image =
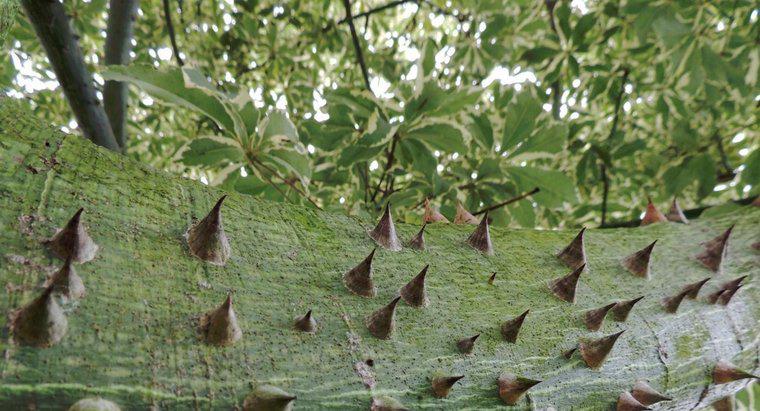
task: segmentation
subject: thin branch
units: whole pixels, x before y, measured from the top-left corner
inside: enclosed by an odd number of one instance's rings
[[[307,194],[299,188],[297,186],[294,182],[279,175],[277,171],[254,157],[248,157],[249,161],[253,164],[257,164],[271,173],[275,177],[281,181],[285,184],[289,186],[301,196],[304,198],[317,208],[321,210],[322,208]]]
[[[606,142],[609,142],[614,136],[617,131],[619,121],[620,109],[625,91],[625,84],[627,83],[630,72],[628,68],[624,68],[620,89],[614,106],[613,121]],[[607,168],[603,160],[599,167],[603,185],[603,194],[601,210],[601,226],[604,226],[606,222],[607,207],[610,181]]]
[[[536,187],[530,191],[522,194],[518,196],[497,204],[490,206],[484,208],[472,214],[474,215],[478,215],[495,210],[502,207],[516,202],[526,198],[539,192],[540,192],[540,188]]]
[[[172,21],[170,4],[169,3],[170,0],[163,0],[163,4],[165,21],[170,39],[171,44],[173,51],[175,57],[178,65],[181,67],[184,65],[184,62],[180,56],[179,50],[177,45],[173,22]]]
[[[391,146],[388,150],[386,154],[386,161],[384,169],[371,197],[371,201],[374,203],[378,194],[380,190],[380,186],[385,179],[389,172],[395,160],[395,152],[398,141],[400,137],[397,132],[392,138]]]
[[[355,27],[351,13],[351,9],[350,0],[343,0],[344,5],[346,13],[346,18],[348,22],[353,43],[357,59],[360,66],[367,90],[371,90],[367,67],[364,58],[363,53],[357,33]]]
[[[551,110],[553,118],[556,120],[560,120],[560,103],[561,105],[560,84],[558,79],[551,83],[552,102],[552,106]],[[556,5],[556,0],[545,0],[545,4],[549,15],[549,19],[550,27],[559,40],[561,40],[556,26],[554,14],[554,9]]]
[[[412,2],[417,3],[417,0],[395,0],[397,1],[392,1],[386,4],[355,15],[353,19],[359,19],[357,18],[367,17],[373,14],[408,3]],[[339,20],[336,24],[342,24],[349,23],[352,19],[349,14],[347,14],[343,19]]]

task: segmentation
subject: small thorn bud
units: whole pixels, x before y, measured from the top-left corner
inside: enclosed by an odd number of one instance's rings
[[[443,376],[437,375],[432,378],[431,384],[433,393],[437,398],[444,398],[448,397],[450,391],[455,383],[465,377],[464,375],[458,376]]]
[[[734,401],[733,396],[728,396],[720,399],[716,401],[711,404],[712,408],[716,411],[734,411],[735,409]]]
[[[425,307],[428,303],[428,299],[425,288],[425,280],[429,265],[426,265],[416,276],[400,289],[400,297],[409,305],[413,307],[420,308]]]
[[[717,273],[721,272],[722,261],[726,258],[728,247],[728,240],[734,227],[732,224],[725,232],[709,241],[703,243],[704,250],[694,257],[706,267],[712,271]]]
[[[189,228],[185,234],[191,254],[203,260],[215,265],[224,266],[230,255],[230,244],[223,227],[222,221],[221,208],[226,196],[220,198],[210,212],[201,220]]]
[[[730,289],[727,289],[718,297],[717,302],[721,305],[725,306],[729,304],[734,295],[743,287],[743,285],[739,285],[735,287]]]
[[[489,277],[488,282],[489,285],[493,285],[496,277],[497,272],[493,272],[491,276]]]
[[[425,246],[425,242],[424,233],[427,223],[424,223],[420,230],[418,232],[408,243],[410,248],[420,251],[424,251],[426,247]]]
[[[308,333],[315,333],[317,329],[317,324],[315,320],[312,315],[312,310],[310,310],[303,316],[297,317],[294,323],[294,326],[297,330]]]
[[[530,310],[527,310],[515,318],[505,321],[501,326],[501,335],[507,342],[514,343],[516,342],[519,332],[526,317],[529,314]]]
[[[81,221],[81,216],[84,210],[80,208],[68,222],[65,227],[57,231],[51,239],[45,243],[56,257],[66,260],[69,256],[73,256],[73,260],[79,263],[83,263],[93,259],[98,250],[98,245],[94,243]]]
[[[648,279],[650,270],[650,259],[652,251],[657,241],[657,239],[644,248],[626,257],[622,262],[623,267],[636,276]]]
[[[469,245],[487,255],[494,255],[493,246],[490,237],[488,215],[487,211],[472,234],[468,237],[467,242]]]
[[[614,346],[615,343],[625,330],[598,339],[581,341],[579,345],[579,351],[583,360],[591,369],[599,369]]]
[[[584,243],[585,232],[586,228],[584,227],[576,236],[556,257],[571,268],[577,268],[578,266],[586,264],[586,259]]]
[[[115,403],[105,399],[98,397],[93,398],[85,398],[78,401],[69,408],[68,407],[68,411],[120,411],[120,407]]]
[[[200,329],[203,335],[204,340],[209,344],[219,346],[228,346],[233,344],[242,338],[242,331],[238,325],[236,316],[232,304],[231,294],[228,295],[224,303],[218,308],[203,315],[200,320]]]
[[[573,347],[563,352],[562,351],[562,356],[566,359],[570,359],[574,353],[579,349],[578,345],[577,345]]]
[[[713,382],[716,384],[722,384],[745,379],[755,379],[760,378],[757,376],[740,369],[736,366],[727,361],[721,360],[716,363],[713,372]]]
[[[372,399],[370,411],[410,411],[402,403],[394,398],[386,396],[377,396]]]
[[[245,399],[243,405],[243,411],[291,411],[293,408],[293,404],[297,397],[277,387],[269,385],[261,385],[253,390]]]
[[[655,207],[650,198],[648,198],[648,202],[646,210],[645,215],[642,220],[640,225],[643,226],[655,223],[668,221],[665,215],[664,215]]]
[[[385,306],[372,313],[366,320],[366,325],[371,334],[377,338],[382,339],[388,339],[392,336],[395,326],[395,311],[397,304],[401,297],[397,297]]]
[[[616,407],[616,411],[639,411],[652,410],[641,403],[628,392],[626,391],[621,393],[618,399]]]
[[[541,381],[515,376],[514,374],[506,373],[502,373],[497,380],[500,398],[506,405],[516,405],[525,392],[534,386],[540,383]]]
[[[462,339],[457,342],[457,347],[460,352],[464,354],[469,354],[473,352],[475,342],[481,334],[476,334],[476,335]]]
[[[640,380],[635,383],[631,394],[636,400],[642,404],[647,406],[655,404],[660,402],[673,400],[672,398],[665,396],[654,390],[647,382]]]
[[[44,348],[52,346],[60,342],[67,332],[68,322],[64,313],[54,296],[52,287],[48,287],[36,298],[13,314],[11,320],[11,326],[14,340],[18,345]]]
[[[464,208],[462,204],[458,201],[456,205],[456,213],[454,221],[454,224],[480,224],[477,218]]]
[[[676,198],[674,196],[668,215],[667,213],[666,217],[669,221],[681,223],[688,224],[689,222],[682,210]]]
[[[372,277],[373,272],[372,263],[376,249],[373,249],[365,259],[356,266],[344,274],[343,279],[344,285],[352,292],[360,296],[367,297],[374,297],[377,291],[374,285]]]
[[[633,308],[635,304],[645,297],[641,296],[635,299],[620,301],[615,304],[611,311],[614,320],[620,322],[625,322],[627,319],[630,312]]]
[[[77,274],[72,264],[73,260],[73,256],[69,256],[62,267],[50,278],[48,286],[53,288],[53,292],[58,294],[66,301],[80,299],[84,297],[85,293],[85,288],[82,280]]]
[[[571,303],[571,304],[575,302],[575,298],[576,290],[579,278],[585,267],[585,263],[567,275],[553,280],[549,282],[549,288],[555,296],[564,301]]]
[[[588,330],[593,331],[597,331],[600,329],[604,319],[606,315],[617,303],[612,303],[605,306],[595,309],[590,310],[585,312],[584,317],[584,322]]]
[[[431,206],[429,199],[426,198],[424,202],[424,212],[423,219],[424,223],[431,223],[440,222],[447,223],[450,221],[446,217],[442,215],[439,211]]]
[[[392,251],[400,251],[402,248],[399,240],[397,236],[396,231],[391,212],[391,204],[387,203],[383,214],[374,229],[369,232],[369,236],[379,245],[382,247]]]

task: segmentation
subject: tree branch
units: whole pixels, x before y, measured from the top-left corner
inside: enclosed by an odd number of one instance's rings
[[[371,91],[370,82],[367,67],[364,59],[362,50],[358,36],[355,27],[351,13],[351,9],[350,0],[342,0],[345,8],[346,14],[345,20],[347,18],[349,26],[352,39],[357,59],[360,66],[365,83],[367,89]]]
[[[617,131],[619,120],[620,109],[625,91],[625,85],[627,82],[630,72],[628,68],[624,68],[620,89],[614,107],[613,121],[606,142],[609,142],[614,136]],[[606,222],[607,207],[610,182],[607,167],[602,159],[600,166],[600,170],[603,186],[603,194],[601,210],[601,226],[604,226]]]
[[[352,19],[356,19],[369,16],[373,14],[381,12],[385,10],[399,6],[411,2],[418,3],[418,0],[396,0],[388,3],[358,14],[352,17],[347,13],[346,17],[345,17],[337,22],[338,25],[347,23],[351,22]]]
[[[560,86],[559,80],[554,80],[551,85],[552,101],[552,107],[551,111],[553,117],[556,121],[560,119],[560,107],[561,103]],[[561,40],[556,25],[554,15],[554,9],[556,5],[556,0],[545,0],[545,4],[549,15],[549,21],[551,29],[557,37],[559,42]]]
[[[258,159],[254,157],[248,157],[249,162],[253,165],[263,168],[266,170],[282,182],[290,187],[302,197],[308,201],[318,209],[322,210],[322,208],[307,194],[299,188],[297,186],[294,182],[282,177],[276,170],[265,164]]]
[[[540,192],[540,188],[536,187],[530,191],[500,203],[490,206],[484,208],[472,214],[474,215],[478,215],[495,210],[502,207],[516,202],[526,198],[539,192]]]
[[[47,56],[84,136],[99,145],[115,151],[121,150],[114,136],[108,118],[95,93],[91,76],[85,64],[83,56],[78,44],[77,37],[73,32],[69,23],[69,19],[62,3],[58,1],[21,0],[21,3],[36,33],[46,52]]]
[[[378,194],[380,190],[380,186],[385,179],[389,172],[392,166],[395,161],[395,150],[400,137],[397,132],[392,138],[391,146],[388,150],[386,154],[386,163],[382,174],[375,188],[371,197],[371,201],[374,203]]]
[[[171,16],[171,10],[169,2],[171,0],[163,0],[163,4],[165,21],[170,39],[171,44],[173,51],[175,57],[178,65],[181,67],[184,65],[184,62],[180,56],[175,34],[174,27]]]
[[[124,65],[128,63],[134,22],[136,18],[139,0],[110,0],[105,49],[105,65]],[[127,84],[117,81],[109,80],[104,83],[103,96],[104,109],[108,118],[115,138],[122,150],[126,151],[126,141],[125,128],[128,93]]]

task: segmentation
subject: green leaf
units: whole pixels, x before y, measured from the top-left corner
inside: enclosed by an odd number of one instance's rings
[[[582,44],[588,31],[592,29],[598,18],[594,13],[588,13],[580,18],[576,24],[572,36],[573,42],[576,46]]]
[[[345,147],[341,151],[339,159],[338,157],[337,165],[341,167],[347,167],[358,162],[365,161],[372,159],[383,150],[384,146],[382,145],[374,146],[353,145]]]
[[[450,153],[456,152],[460,153],[464,153],[468,150],[464,143],[464,139],[460,130],[452,125],[444,123],[433,123],[412,130],[407,133],[405,137],[410,139],[414,139],[423,142],[434,149]]]
[[[243,156],[243,152],[239,147],[223,143],[217,140],[213,140],[209,138],[200,138],[192,141],[189,146],[189,149],[183,152],[182,157],[182,162],[189,166],[213,166],[223,162],[234,162],[242,160]]]
[[[542,111],[541,104],[527,92],[523,92],[516,97],[507,107],[502,143],[502,150],[508,150],[524,140],[531,134],[537,117]]]
[[[428,176],[436,174],[436,169],[438,162],[429,149],[423,144],[416,140],[408,139],[401,139],[399,142],[399,150],[398,154],[400,163],[407,167],[420,172],[427,177]]]
[[[541,62],[554,56],[559,53],[559,50],[552,48],[544,46],[539,46],[532,49],[526,51],[522,54],[521,59],[525,60],[531,64],[536,64]]]
[[[535,227],[535,212],[530,201],[524,200],[525,201],[520,201],[515,204],[508,206],[509,211],[513,219],[522,227],[531,228]]]
[[[538,158],[551,158],[555,154],[563,150],[567,140],[568,130],[567,124],[562,123],[555,123],[540,130],[527,139],[514,151],[509,156],[514,160],[530,160]]]
[[[305,181],[304,185],[306,185],[311,176],[311,172],[310,163],[308,157],[294,151],[281,149],[275,149],[267,152],[267,159],[268,159],[293,172],[300,178]]]
[[[697,191],[699,198],[703,198],[711,194],[717,182],[717,172],[715,164],[712,158],[708,154],[704,153],[693,157],[688,166],[692,171],[696,177],[698,182],[698,189]]]
[[[285,112],[281,110],[273,110],[267,114],[261,125],[260,130],[262,130],[262,139],[266,141],[273,141],[277,139],[285,139],[298,144],[300,141],[298,133],[295,126],[287,116]]]
[[[479,115],[472,115],[472,122],[471,133],[477,143],[483,148],[489,151],[493,149],[493,129],[489,118],[486,113],[482,113]]]
[[[553,170],[548,170],[530,167],[507,167],[506,171],[515,181],[520,191],[529,191],[537,186],[541,191],[532,197],[540,204],[552,208],[561,206],[564,202],[577,203],[577,196],[574,184],[570,177],[564,172]]]
[[[745,168],[741,173],[741,179],[742,185],[750,185],[754,187],[760,185],[760,148],[753,151],[746,159],[744,163]]]

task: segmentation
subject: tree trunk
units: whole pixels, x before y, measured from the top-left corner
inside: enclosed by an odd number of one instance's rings
[[[59,0],[22,0],[21,3],[45,50],[51,65],[71,107],[79,126],[85,137],[102,146],[116,151],[121,150],[115,139],[107,117],[95,93],[91,76],[86,67],[82,53],[79,47],[77,37],[73,32],[63,5]]]
[[[183,235],[193,221],[206,215],[223,191],[163,173],[42,125],[12,101],[0,101],[0,283],[7,285],[0,307],[4,313],[22,306],[38,295],[45,275],[61,265],[41,244],[83,206],[83,221],[100,249],[95,259],[75,267],[85,284],[87,296],[68,311],[68,333],[58,345],[45,349],[16,346],[7,332],[0,343],[0,409],[65,408],[82,397],[103,396],[128,409],[229,409],[240,406],[253,385],[271,384],[297,395],[296,409],[368,409],[372,396],[392,396],[409,408],[500,408],[496,380],[503,371],[542,381],[518,401],[517,409],[608,409],[640,378],[674,400],[661,404],[662,409],[690,410],[742,389],[748,380],[715,386],[712,382],[713,365],[721,358],[757,374],[759,355],[760,282],[757,253],[749,245],[757,240],[760,207],[745,206],[738,212],[703,217],[689,224],[661,223],[640,228],[585,231],[588,268],[581,276],[574,305],[551,296],[546,282],[571,271],[553,257],[577,232],[491,229],[495,256],[483,256],[464,243],[473,227],[440,223],[427,225],[427,251],[377,249],[374,263],[377,297],[364,298],[348,293],[340,277],[360,261],[376,246],[365,231],[373,222],[230,193],[221,210],[233,253],[225,267],[210,265],[190,255]],[[427,264],[428,307],[415,309],[402,302],[398,304],[395,333],[389,341],[372,337],[364,323],[366,316],[389,302]],[[200,315],[220,305],[231,290],[243,340],[223,349],[200,342],[196,329]],[[567,360],[562,354],[583,338],[607,335],[626,329],[600,370],[589,369],[576,355]],[[720,233],[736,223],[723,273],[716,276],[694,260],[702,242]],[[608,317],[598,332],[588,332],[581,319],[584,311],[645,294],[623,324]],[[656,239],[650,280],[634,277],[620,266],[621,259]],[[676,314],[665,313],[660,302],[686,284],[713,275],[697,300],[685,300]],[[750,275],[728,306],[707,304],[704,298],[726,280]],[[465,376],[444,400],[431,395],[429,377],[436,372]],[[531,309],[514,344],[500,336],[500,323]],[[311,309],[319,325],[315,335],[294,331],[293,319]],[[472,355],[458,354],[456,341],[480,333]],[[397,224],[402,241],[411,238],[420,227]],[[498,273],[492,285],[487,282],[492,272]]]

